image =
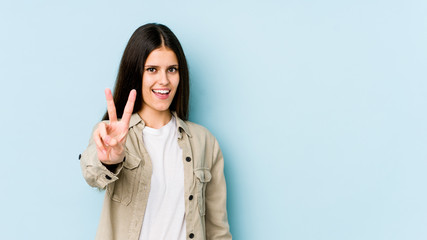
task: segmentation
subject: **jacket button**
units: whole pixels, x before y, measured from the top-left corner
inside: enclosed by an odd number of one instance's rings
[[[189,162],[191,161],[191,158],[190,157],[186,157],[186,161]]]
[[[81,154],[79,154],[78,158],[80,161],[81,157]]]
[[[192,200],[193,199],[193,195],[190,195],[189,198],[189,200]]]
[[[105,177],[107,180],[111,180],[112,179],[109,175],[105,175]]]
[[[190,239],[193,239],[194,238],[194,234],[192,233],[190,233],[189,236]]]

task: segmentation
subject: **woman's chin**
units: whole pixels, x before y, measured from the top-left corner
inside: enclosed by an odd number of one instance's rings
[[[149,112],[153,113],[157,112],[160,113],[167,112],[171,109],[169,109],[170,105],[169,103],[158,103],[156,104],[143,104],[142,109],[143,112]]]
[[[165,106],[157,106],[153,108],[154,111],[162,113],[163,112],[168,112],[169,110],[169,105]]]

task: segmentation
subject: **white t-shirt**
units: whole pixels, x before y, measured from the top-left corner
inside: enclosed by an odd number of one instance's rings
[[[178,144],[178,132],[175,118],[172,116],[171,121],[160,129],[155,129],[147,127],[143,128],[143,140],[146,148],[151,159],[153,168],[151,180],[151,186],[145,213],[139,240],[159,240],[163,239],[174,240],[186,240],[186,234],[185,210],[184,193],[184,168],[182,158],[182,150]]]

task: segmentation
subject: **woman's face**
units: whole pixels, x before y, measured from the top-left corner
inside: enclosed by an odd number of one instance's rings
[[[143,101],[142,108],[145,110],[153,110],[159,112],[168,111],[171,103],[176,93],[179,82],[178,60],[175,53],[169,48],[163,46],[152,51],[147,57],[142,78],[142,91]]]

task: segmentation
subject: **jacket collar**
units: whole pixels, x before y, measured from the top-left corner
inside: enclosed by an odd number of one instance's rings
[[[184,121],[178,117],[175,111],[172,112],[172,113],[176,120],[177,126],[180,133],[182,132],[182,129],[190,138],[191,136],[191,134],[189,130],[188,126],[185,121]],[[129,124],[129,128],[130,128],[138,124],[142,124],[142,127],[145,127],[145,123],[138,113],[133,113],[130,120]]]

